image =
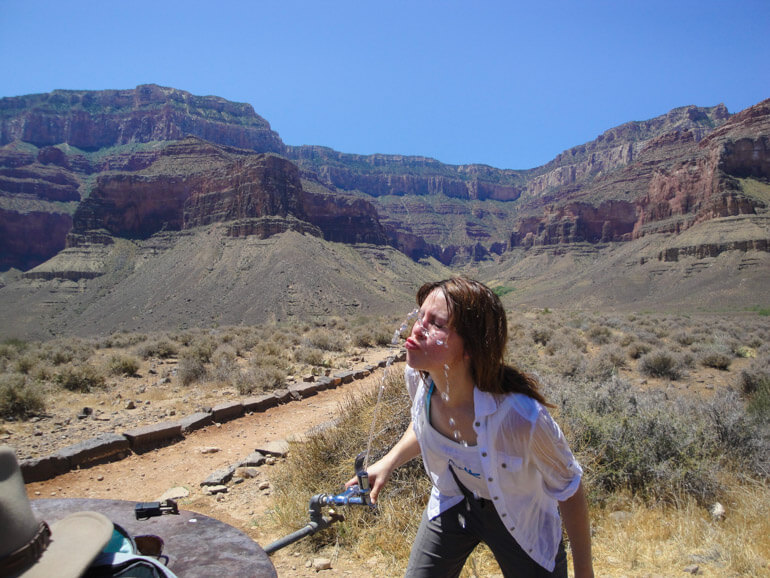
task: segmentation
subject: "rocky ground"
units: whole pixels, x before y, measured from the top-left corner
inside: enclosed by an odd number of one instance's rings
[[[123,460],[74,471],[43,482],[29,483],[27,487],[30,498],[97,498],[148,501],[158,500],[168,491],[188,493],[178,501],[181,508],[214,517],[239,529],[264,546],[283,536],[270,524],[272,459],[262,466],[238,473],[222,493],[211,494],[201,483],[215,471],[241,461],[257,449],[276,448],[283,442],[329,422],[338,415],[340,402],[382,382],[384,369],[378,369],[367,377],[300,401],[293,402],[190,433],[181,442],[141,454],[132,454]],[[34,457],[97,435],[106,431],[117,432],[159,419],[176,419],[179,411],[170,400],[161,398],[147,383],[136,383],[131,395],[112,396],[112,402],[97,399],[91,415],[83,415],[82,409],[71,399],[68,404],[62,399],[49,410],[49,416],[26,424],[7,424],[1,440],[15,447],[20,458]],[[270,556],[280,576],[315,576],[317,572],[308,556],[295,554],[296,548],[288,547]],[[332,567],[323,571],[333,575],[375,576],[377,561],[360,564],[349,552],[323,553]],[[209,397],[193,400],[193,391],[188,391],[185,415],[216,400]],[[352,366],[375,363],[392,351],[382,350],[358,359]]]

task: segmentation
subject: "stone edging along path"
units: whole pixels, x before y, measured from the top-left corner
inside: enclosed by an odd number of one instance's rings
[[[143,426],[123,432],[103,434],[91,439],[68,446],[45,457],[23,460],[20,465],[25,483],[45,481],[73,470],[122,459],[133,453],[141,453],[183,440],[186,433],[217,423],[222,423],[236,419],[250,413],[262,412],[278,405],[311,397],[321,391],[334,388],[368,376],[377,368],[383,368],[390,362],[405,361],[405,351],[395,356],[382,361],[378,364],[319,378],[312,382],[297,383],[261,396],[220,404],[205,412],[194,413],[178,420]]]

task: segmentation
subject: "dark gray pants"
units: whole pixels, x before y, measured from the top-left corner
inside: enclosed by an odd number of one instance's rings
[[[450,578],[459,576],[467,558],[480,542],[484,542],[491,549],[505,577],[545,577],[568,578],[567,561],[563,543],[559,545],[554,572],[549,572],[530,558],[509,533],[501,521],[492,503],[488,500],[466,497],[463,501],[430,521],[425,511],[412,548],[406,575],[407,578]]]

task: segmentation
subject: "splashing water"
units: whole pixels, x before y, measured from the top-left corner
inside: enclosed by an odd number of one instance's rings
[[[395,355],[388,357],[384,370],[382,379],[379,387],[368,438],[363,469],[365,470],[368,468],[371,446],[381,400],[384,390],[389,369],[395,358]],[[410,322],[417,318],[419,310],[415,309],[408,314],[405,320],[398,329],[395,330],[391,341],[391,346],[397,346],[403,333],[407,330]]]
[[[398,345],[400,339],[403,333],[408,329],[409,323],[417,318],[419,311],[418,309],[414,309],[407,317],[398,329],[395,330],[393,336],[391,340],[391,345]]]

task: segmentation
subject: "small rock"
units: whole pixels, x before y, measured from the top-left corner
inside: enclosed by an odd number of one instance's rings
[[[695,575],[699,574],[699,567],[697,564],[693,564],[685,567],[683,570],[685,573],[689,573]]]
[[[126,403],[125,408],[125,409],[130,410],[132,410],[136,408],[136,405],[133,400],[130,400]]]
[[[158,500],[162,502],[168,500],[168,499],[177,500],[185,498],[189,496],[189,491],[183,487],[179,486],[170,489],[164,492]]]
[[[249,479],[257,477],[259,474],[259,469],[252,467],[241,467],[236,470],[236,476],[241,479]]]
[[[270,483],[266,481],[262,481],[258,486],[259,490],[266,490],[270,489]]]
[[[216,453],[221,451],[221,449],[217,447],[204,447],[200,449],[200,453],[205,454],[211,454]]]
[[[710,512],[713,521],[721,521],[724,519],[726,512],[724,507],[721,503],[717,502],[712,506]]]
[[[628,511],[618,510],[620,511],[615,511],[609,514],[610,519],[611,519],[615,522],[620,523],[628,521],[632,518],[632,514]]]
[[[215,486],[208,486],[206,487],[206,491],[209,495],[213,495],[217,494],[226,493],[228,490],[227,486],[223,485],[217,485]]]
[[[102,481],[104,480],[104,476],[103,475],[99,475],[97,478],[97,481]]]
[[[312,568],[317,571],[324,570],[328,570],[332,568],[331,560],[327,558],[315,558],[312,562]]]

